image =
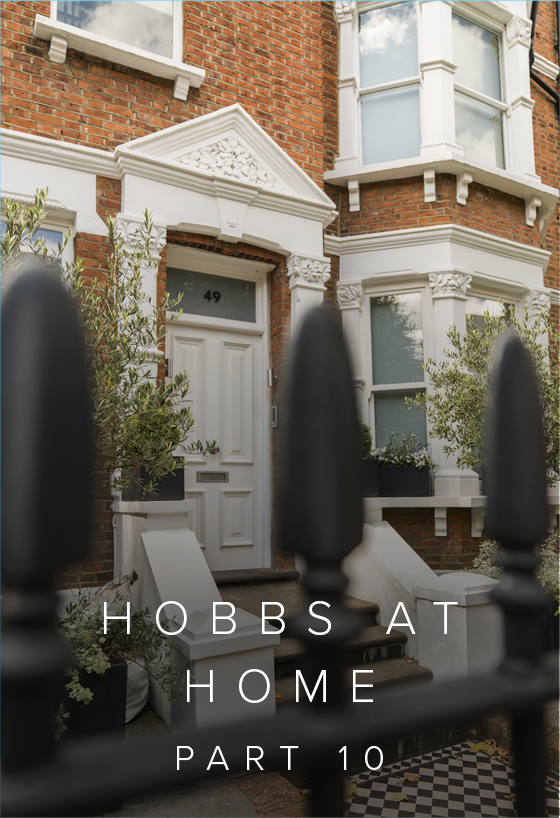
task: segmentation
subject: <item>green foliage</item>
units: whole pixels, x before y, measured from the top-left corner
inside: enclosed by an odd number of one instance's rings
[[[560,603],[559,545],[558,531],[551,533],[537,548],[537,551],[540,561],[536,574],[536,579],[547,592],[553,596],[557,604]],[[481,543],[478,554],[473,561],[473,567],[467,570],[474,573],[478,573],[494,579],[500,579],[502,573],[498,563],[499,544],[492,540],[487,540]]]
[[[426,465],[433,469],[436,467],[432,460],[426,447],[419,448],[416,436],[412,433],[402,434],[392,433],[389,442],[383,447],[374,449],[370,457],[378,461],[381,467],[386,468],[390,466],[413,466],[419,469]]]
[[[45,217],[46,190],[36,192],[34,205],[28,206],[8,200],[5,204],[7,228],[1,243],[3,278],[8,280],[33,255],[59,274],[73,296],[86,337],[91,388],[96,462],[102,476],[102,488],[108,493],[135,484],[148,494],[154,494],[156,481],[176,469],[175,451],[204,453],[216,445],[215,440],[185,445],[186,438],[194,423],[190,408],[185,405],[189,385],[187,372],[180,373],[165,383],[158,382],[153,375],[165,337],[166,313],[177,305],[167,297],[156,303],[145,293],[143,283],[145,274],[151,271],[155,277],[157,262],[153,254],[153,225],[148,210],[134,238],[134,249],[126,248],[113,218],[107,219],[108,235],[111,251],[107,258],[107,274],[102,278],[86,279],[82,260],[78,258],[71,264],[63,264],[61,256],[71,237],[70,230],[54,254],[49,255],[44,241],[35,235]],[[138,468],[145,466],[147,478],[142,481]]]
[[[469,316],[467,333],[463,335],[452,325],[447,334],[451,347],[446,352],[447,360],[439,362],[429,358],[424,367],[435,390],[431,393],[420,393],[407,401],[410,405],[425,406],[430,429],[430,436],[444,440],[443,451],[449,455],[456,455],[458,465],[476,468],[485,462],[485,425],[488,405],[492,355],[497,339],[505,328],[517,334],[525,344],[532,358],[541,402],[549,483],[554,483],[558,478],[559,468],[558,340],[558,330],[544,311],[531,321],[527,313],[520,319],[509,310],[503,317],[492,316],[487,312],[484,317],[484,329],[480,331]],[[552,351],[549,361],[548,346],[542,343],[542,335],[549,337]]]
[[[79,670],[104,675],[112,664],[124,661],[141,664],[156,681],[170,699],[181,695],[180,687],[187,669],[194,667],[194,662],[187,663],[181,676],[178,676],[167,637],[158,629],[147,608],[131,614],[130,634],[126,633],[127,625],[126,620],[109,620],[106,634],[103,633],[104,611],[99,598],[104,592],[111,591],[116,582],[111,582],[91,600],[84,589],[79,589],[72,602],[67,606],[65,614],[60,621],[60,634],[71,644],[75,663],[64,671],[70,679],[66,686],[70,697],[88,704],[93,697],[92,691],[79,682]],[[126,616],[126,603],[123,596],[116,591],[112,599],[107,605],[110,616]],[[161,618],[161,627],[167,631],[177,630],[177,625],[170,620]],[[129,578],[123,577],[121,583]]]
[[[371,427],[367,426],[363,421],[360,421],[360,443],[361,455],[363,459],[370,459],[372,455],[373,437],[372,439]]]

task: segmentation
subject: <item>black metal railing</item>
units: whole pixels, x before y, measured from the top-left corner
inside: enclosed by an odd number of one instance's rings
[[[281,745],[297,745],[298,758],[309,766],[313,815],[340,816],[344,814],[341,746],[363,746],[486,714],[512,713],[516,763],[516,807],[518,816],[545,816],[544,793],[545,759],[543,705],[558,694],[557,655],[543,652],[541,619],[548,599],[536,582],[534,546],[547,532],[544,459],[539,404],[529,357],[518,338],[505,338],[494,372],[490,443],[488,530],[502,543],[504,578],[493,594],[505,617],[505,660],[494,673],[440,684],[418,683],[378,692],[371,704],[351,705],[345,698],[343,649],[360,624],[341,598],[347,581],[340,564],[362,538],[358,429],[350,364],[340,328],[326,308],[315,309],[305,318],[291,353],[283,415],[281,481],[281,522],[284,547],[305,557],[308,568],[303,580],[309,601],[327,600],[332,628],[326,637],[312,636],[308,608],[291,621],[291,633],[306,642],[309,679],[327,670],[327,701],[296,705],[277,717],[223,726],[184,736],[176,734],[125,743],[105,738],[53,742],[51,719],[58,682],[68,658],[56,635],[54,581],[61,566],[85,558],[88,545],[90,489],[90,425],[82,339],[70,298],[59,282],[42,268],[22,273],[11,285],[2,303],[2,386],[3,630],[2,815],[24,816],[75,814],[87,806],[91,815],[110,801],[223,774],[223,767],[206,769],[214,748],[219,745],[231,771],[246,771],[246,744],[261,746],[266,767],[283,766],[287,756]],[[177,771],[177,744],[193,747],[194,759]]]

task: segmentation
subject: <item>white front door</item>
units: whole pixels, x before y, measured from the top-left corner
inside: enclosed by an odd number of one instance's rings
[[[170,377],[188,370],[190,384],[187,398],[195,423],[187,441],[216,439],[219,451],[214,454],[188,456],[185,471],[185,497],[195,502],[189,522],[199,541],[211,570],[226,570],[270,566],[270,456],[268,440],[269,431],[268,352],[265,328],[254,323],[185,314],[179,320],[168,325],[167,341],[168,369]],[[219,292],[219,283],[212,292]]]

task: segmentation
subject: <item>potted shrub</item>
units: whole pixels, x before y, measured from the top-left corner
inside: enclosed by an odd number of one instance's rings
[[[455,456],[457,464],[480,472],[485,493],[486,417],[489,398],[493,350],[499,337],[505,329],[518,335],[525,345],[532,359],[540,397],[547,463],[548,485],[554,485],[559,476],[559,395],[558,391],[559,355],[549,355],[549,346],[553,350],[558,348],[559,340],[558,328],[546,311],[530,318],[527,311],[519,318],[510,310],[504,309],[504,316],[493,316],[486,312],[483,327],[478,328],[471,316],[467,316],[467,332],[463,334],[453,325],[448,330],[449,347],[445,352],[446,360],[439,361],[429,358],[424,367],[433,388],[406,400],[411,405],[425,407],[430,437],[444,441],[443,450],[445,454]],[[543,342],[547,337],[550,343]]]
[[[408,497],[427,496],[431,495],[430,474],[430,469],[436,468],[426,447],[419,448],[416,437],[412,432],[405,435],[393,433],[385,446],[373,450],[372,456],[379,466],[379,496],[397,496]]]
[[[372,448],[373,444],[371,428],[362,421],[360,424],[360,444],[362,456],[362,483],[363,487],[362,492],[362,497],[374,497],[379,495],[379,464],[372,456]]]
[[[551,598],[549,610],[545,617],[545,644],[548,649],[558,650],[559,646],[560,594],[559,555],[559,531],[554,531],[536,548],[540,561],[536,574],[537,580]],[[502,571],[499,565],[498,554],[500,546],[495,540],[486,540],[480,544],[478,555],[474,558],[472,567],[466,570],[471,573],[478,573],[491,578],[500,579]]]
[[[103,603],[107,601],[108,616],[126,616],[126,599],[116,588],[127,582],[133,582],[137,577],[134,572],[130,575],[109,583],[90,598],[86,589],[79,589],[60,620],[60,632],[70,645],[74,656],[74,663],[64,671],[69,680],[66,684],[63,707],[68,715],[65,734],[73,736],[110,730],[124,733],[127,701],[127,668],[129,663],[141,665],[171,699],[181,695],[182,676],[194,663],[187,663],[182,675],[178,676],[167,638],[159,629],[147,609],[131,612],[130,634],[126,633],[127,620],[110,620],[105,635],[103,631],[104,611]],[[161,624],[165,631],[176,629],[171,622],[162,618]]]

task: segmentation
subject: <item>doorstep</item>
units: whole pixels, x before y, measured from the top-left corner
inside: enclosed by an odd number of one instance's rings
[[[254,569],[245,569],[213,571],[212,575],[217,586],[236,585],[251,583],[270,582],[280,582],[295,581],[299,580],[300,575],[298,571],[294,570],[282,570],[266,568],[258,568]]]

